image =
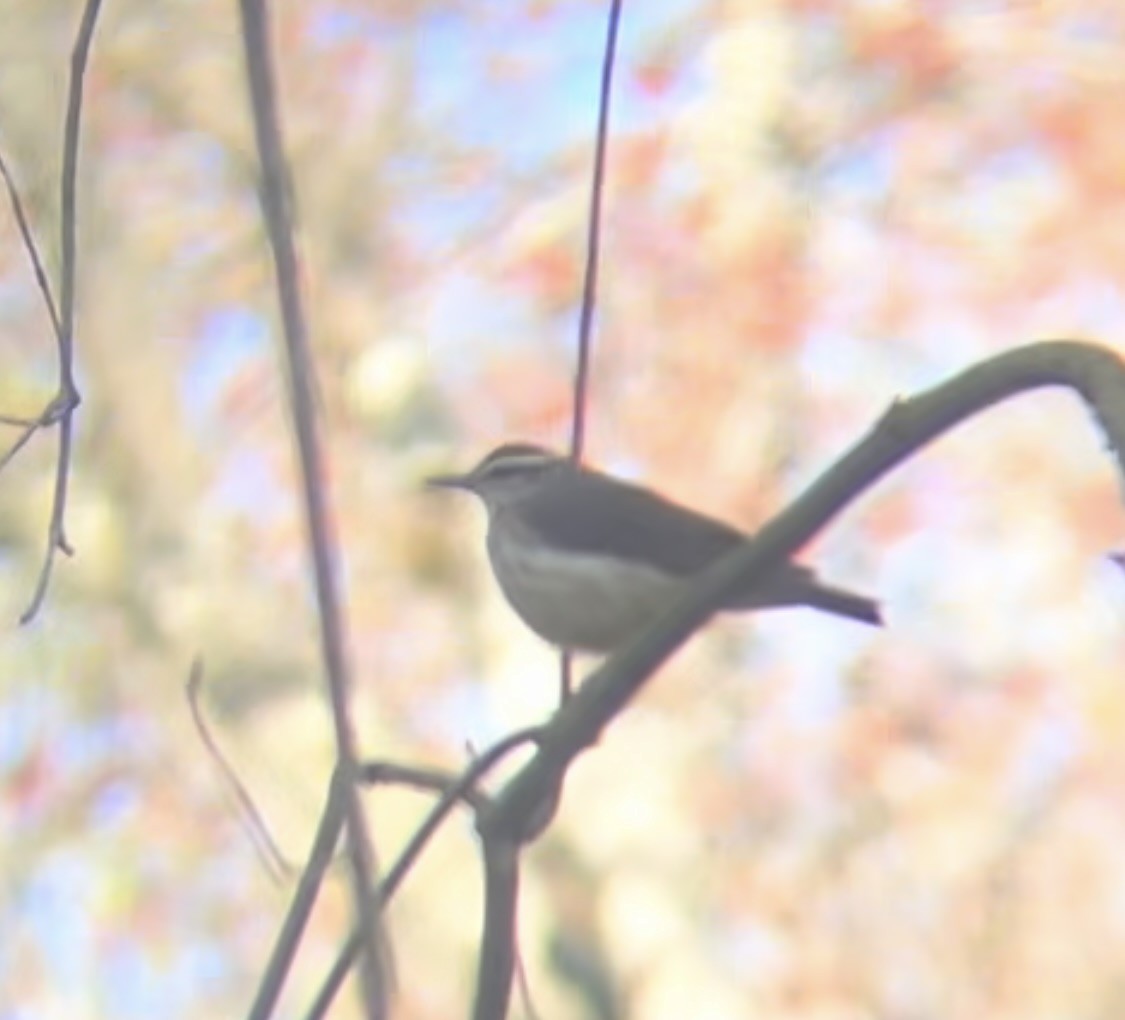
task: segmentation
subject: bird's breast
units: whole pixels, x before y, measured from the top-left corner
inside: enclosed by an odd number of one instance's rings
[[[536,536],[503,531],[503,523],[489,528],[488,550],[493,570],[505,597],[527,625],[548,642],[562,648],[608,653],[632,637],[669,604],[681,582],[656,569],[625,561],[614,561],[590,554],[550,550]]]

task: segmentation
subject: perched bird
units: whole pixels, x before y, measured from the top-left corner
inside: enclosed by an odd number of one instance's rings
[[[608,653],[636,634],[673,601],[684,585],[748,538],[737,529],[673,502],[648,489],[624,482],[529,443],[508,443],[497,448],[466,474],[441,475],[427,480],[430,486],[464,489],[482,499],[488,514],[487,548],[493,571],[507,600],[526,624],[548,643],[567,650]],[[873,625],[881,625],[879,606],[872,599],[821,583],[809,568],[787,562],[735,594],[723,609],[733,611],[782,606],[806,606]]]

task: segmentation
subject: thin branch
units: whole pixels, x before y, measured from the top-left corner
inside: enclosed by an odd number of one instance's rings
[[[59,423],[59,446],[51,516],[48,528],[48,541],[35,588],[29,604],[19,619],[20,625],[26,625],[36,616],[44,601],[53,569],[56,551],[60,551],[69,556],[74,552],[65,534],[65,514],[73,440],[72,415],[68,413]]]
[[[272,952],[247,1020],[267,1020],[271,1015],[291,967],[325,874],[332,859],[346,813],[347,798],[354,794],[355,784],[338,767],[333,776],[317,833],[295,895]]]
[[[517,942],[514,975],[520,1002],[527,1020],[541,1020],[541,1014],[536,1005],[524,962],[519,952],[518,940]]]
[[[61,190],[62,259],[60,285],[60,321],[59,338],[62,390],[67,393],[75,393],[73,374],[73,344],[77,279],[77,171],[84,81],[89,52],[102,0],[87,0],[71,57],[70,85],[65,126]]]
[[[600,224],[612,91],[612,84],[622,0],[612,0],[610,9],[602,69],[597,132],[589,215],[585,271],[578,340],[578,359],[575,380],[571,445],[571,457],[577,461],[581,461],[584,443],[591,338],[596,301],[600,246]]]
[[[405,879],[430,840],[456,805],[465,802],[479,815],[488,808],[491,801],[475,788],[481,779],[505,757],[525,744],[538,741],[543,730],[537,727],[516,732],[500,741],[473,762],[458,776],[445,775],[433,770],[422,770],[382,763],[374,764],[363,769],[362,776],[370,782],[392,782],[443,791],[442,795],[387,873],[377,893],[378,903],[387,904]],[[342,984],[355,960],[360,945],[359,932],[354,932],[340,953],[307,1015],[307,1020],[323,1020],[327,1015]]]
[[[636,639],[618,651],[586,681],[546,727],[537,753],[510,781],[478,823],[483,835],[529,840],[542,828],[544,807],[556,796],[569,766],[583,749],[590,747],[659,666],[724,603],[729,594],[748,578],[763,576],[812,538],[825,524],[884,475],[942,433],[992,405],[1029,389],[1060,385],[1071,387],[1089,406],[1107,435],[1120,471],[1125,475],[1125,364],[1109,349],[1076,342],[1058,341],[1035,344],[1001,354],[910,400],[896,401],[863,439],[752,539],[708,570],[694,586]]]
[[[371,899],[375,859],[355,778],[358,774],[357,745],[350,712],[351,683],[345,651],[344,623],[337,586],[336,554],[329,527],[326,495],[329,489],[327,466],[322,455],[313,394],[314,371],[298,281],[298,262],[286,198],[290,180],[281,137],[273,69],[270,58],[268,17],[264,0],[240,0],[245,63],[262,178],[263,212],[273,254],[284,332],[290,399],[300,461],[302,488],[317,597],[321,649],[332,708],[339,768],[348,778],[345,804],[354,909],[357,915],[362,949],[361,982],[365,1012],[370,1019],[387,1017],[389,992],[379,903]]]
[[[5,454],[0,459],[0,471],[3,471],[7,465],[29,441],[40,427],[38,422],[34,422],[25,427],[24,430]]]
[[[203,662],[198,658],[193,661],[186,689],[186,693],[194,724],[206,751],[233,795],[240,809],[250,840],[264,867],[274,881],[278,883],[295,871],[285,859],[271,835],[258,808],[212,734],[203,713],[199,697],[203,681]]]
[[[61,238],[60,307],[56,313],[38,258],[33,255],[37,274],[56,332],[58,351],[58,392],[43,416],[43,423],[58,423],[59,441],[52,507],[45,552],[32,599],[20,618],[21,625],[30,622],[42,606],[51,577],[56,553],[74,554],[64,530],[73,441],[73,414],[81,400],[74,378],[75,299],[77,290],[77,175],[83,95],[86,68],[102,0],[87,0],[72,51],[67,111],[64,129],[60,208]]]
[[[388,872],[382,884],[382,893],[385,898],[393,896],[433,834],[458,802],[465,801],[479,813],[489,805],[489,799],[476,799],[484,796],[475,791],[476,785],[505,757],[527,744],[539,742],[543,732],[543,727],[531,727],[513,733],[499,741],[471,763],[449,786]]]
[[[29,428],[34,429],[39,427],[40,423],[40,419],[29,419],[12,415],[0,414],[0,425],[2,425],[24,429]]]
[[[487,801],[487,795],[474,787],[480,776],[476,777],[473,785],[464,785],[464,773],[455,773],[442,769],[389,762],[370,762],[361,767],[361,782],[367,786],[403,786],[417,791],[437,794],[443,801],[449,795],[451,807],[460,802],[475,810],[479,810]]]
[[[36,282],[48,311],[56,341],[61,353],[63,332],[49,280],[46,273],[36,244],[34,240],[19,193],[2,152],[0,152],[0,174],[3,178],[25,250],[31,263]]]
[[[589,211],[586,257],[578,339],[577,364],[574,385],[570,455],[577,462],[581,461],[584,447],[590,354],[597,289],[600,248],[600,225],[611,106],[613,73],[622,5],[622,0],[611,0],[602,69],[594,162]],[[560,656],[560,703],[565,702],[573,692],[573,663],[571,654],[564,650]]]

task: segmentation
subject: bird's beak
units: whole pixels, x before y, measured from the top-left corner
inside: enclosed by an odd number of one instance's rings
[[[473,485],[471,474],[446,474],[428,477],[425,481],[426,486],[432,488],[448,488],[472,491]]]

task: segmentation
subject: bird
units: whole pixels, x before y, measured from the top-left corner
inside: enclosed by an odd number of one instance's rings
[[[548,643],[568,652],[609,654],[645,628],[703,571],[750,538],[732,526],[673,501],[652,490],[619,479],[529,442],[508,442],[496,448],[467,473],[438,475],[427,479],[429,487],[469,491],[482,501],[488,516],[486,546],[493,573],[508,603],[525,624]],[[787,561],[763,577],[748,579],[721,608],[726,612],[801,605],[874,626],[882,626],[881,610],[876,600],[824,583],[806,566]]]

